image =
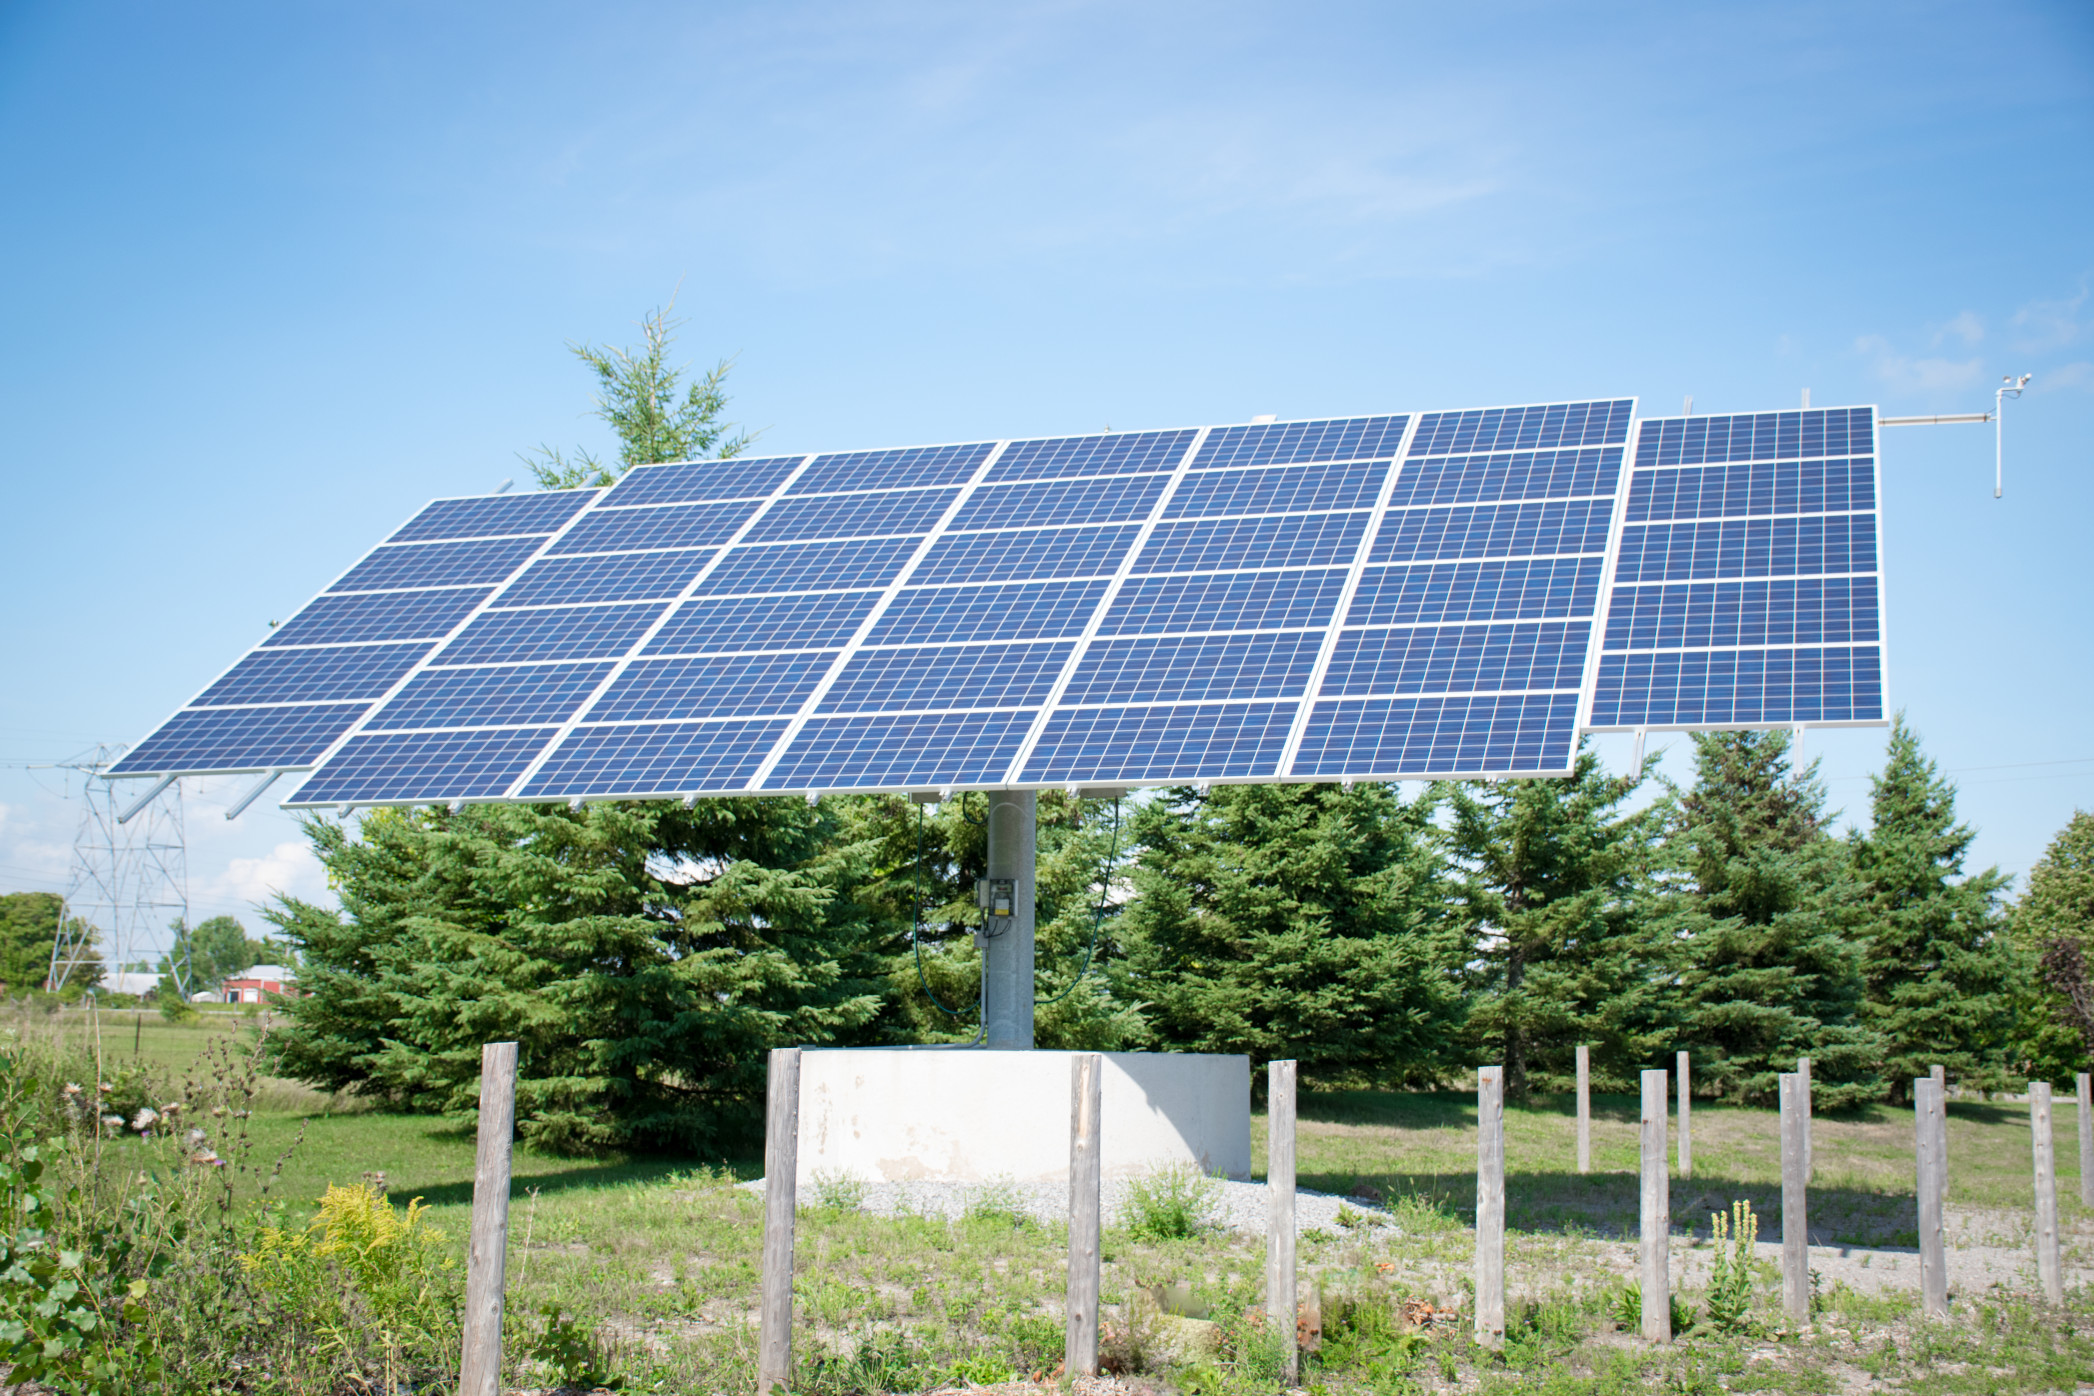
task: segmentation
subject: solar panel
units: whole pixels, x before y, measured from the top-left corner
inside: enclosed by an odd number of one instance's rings
[[[1847,408],[1747,415],[1652,419],[1640,423],[1588,724],[1595,730],[1880,724],[1885,714],[1880,578],[1877,555],[1875,419],[1872,409]]]
[[[611,489],[435,501],[131,752],[119,775],[312,768],[291,806],[1093,784],[1560,774],[1570,767],[1582,719],[1591,728],[1867,720],[1882,713],[1872,416],[1865,410],[1633,423],[1631,399],[638,467]]]

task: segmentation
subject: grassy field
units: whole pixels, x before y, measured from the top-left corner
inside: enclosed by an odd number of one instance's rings
[[[1511,1328],[1502,1352],[1474,1347],[1460,1324],[1409,1332],[1390,1318],[1409,1296],[1460,1306],[1470,1255],[1475,1131],[1473,1095],[1342,1092],[1305,1095],[1298,1145],[1302,1186],[1384,1199],[1399,1223],[1307,1237],[1301,1261],[1325,1291],[1325,1339],[1303,1379],[1313,1392],[1544,1391],[1566,1396],[1638,1391],[2063,1391],[2094,1378],[2094,1297],[2079,1289],[2061,1314],[2030,1297],[2015,1254],[1999,1279],[1960,1288],[1951,1325],[1920,1325],[1900,1287],[1825,1277],[1820,1315],[1808,1335],[1778,1332],[1772,1268],[1760,1266],[1755,1326],[1740,1333],[1699,1332],[1660,1352],[1640,1346],[1617,1322],[1636,1218],[1636,1101],[1624,1096],[1596,1100],[1593,1175],[1575,1174],[1569,1101],[1548,1098],[1506,1110]],[[754,1161],[636,1157],[578,1160],[518,1150],[511,1226],[510,1343],[518,1383],[549,1385],[547,1370],[522,1356],[549,1305],[580,1316],[639,1390],[733,1392],[751,1390],[760,1198],[734,1183],[755,1173]],[[837,1395],[1013,1381],[1054,1369],[1060,1354],[1063,1241],[1058,1228],[1015,1219],[986,1187],[968,1220],[878,1219],[842,1207],[804,1207],[797,1268],[802,1388]],[[1139,1240],[1123,1230],[1108,1234],[1104,1288],[1114,1360],[1192,1396],[1244,1396],[1278,1389],[1272,1346],[1244,1316],[1260,1302],[1262,1241],[1210,1230],[1179,1240]],[[265,1170],[288,1150],[273,1191],[307,1207],[326,1186],[382,1172],[396,1200],[419,1196],[462,1249],[475,1149],[466,1130],[371,1110],[289,1083],[269,1083],[257,1102],[249,1151]],[[1816,1120],[1812,1242],[1859,1250],[1858,1266],[1912,1243],[1911,1114],[1877,1107]],[[1746,1198],[1771,1222],[1779,1207],[1773,1113],[1696,1104],[1695,1177],[1672,1186],[1682,1302],[1698,1311],[1707,1272],[1707,1213]],[[2030,1145],[2025,1105],[1960,1101],[1951,1106],[1951,1206],[1964,1214],[2024,1218],[2029,1205]],[[106,1071],[138,1054],[176,1075],[207,1069],[259,1021],[215,1013],[190,1026],[104,1015],[99,1028]],[[2076,1121],[2069,1101],[2056,1110],[2059,1187],[2070,1264],[2094,1265],[2094,1220],[2077,1203]],[[1140,1300],[1146,1286],[1188,1284],[1212,1325],[1162,1318]],[[84,1034],[83,1017],[41,1028]],[[1261,1169],[1264,1120],[1252,1123]]]

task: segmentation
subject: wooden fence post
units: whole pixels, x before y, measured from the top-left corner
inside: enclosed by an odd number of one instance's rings
[[[1692,1175],[1690,1053],[1683,1050],[1676,1053],[1678,1133],[1678,1172],[1682,1180],[1690,1179]]]
[[[1790,1324],[1800,1330],[1808,1325],[1810,1317],[1810,1296],[1808,1253],[1806,1150],[1809,1130],[1804,1109],[1807,1088],[1806,1079],[1799,1073],[1780,1075],[1782,1194],[1782,1264],[1784,1309]]]
[[[1268,1186],[1269,1208],[1265,1284],[1265,1314],[1283,1342],[1283,1378],[1292,1386],[1300,1373],[1297,1313],[1296,1148],[1297,1062],[1287,1060],[1268,1063]]]
[[[1802,1166],[1806,1188],[1814,1176],[1814,1165],[1812,1131],[1813,1101],[1810,1057],[1799,1057],[1796,1074],[1799,1078],[1799,1103],[1802,1125]]]
[[[1949,1162],[1947,1148],[1947,1109],[1949,1098],[1946,1081],[1945,1065],[1935,1064],[1930,1067],[1930,1077],[1938,1090],[1941,1108],[1938,1126],[1940,1143],[1939,1153],[1941,1192],[1945,1209],[1947,1195]]]
[[[2052,1088],[2049,1082],[2031,1082],[2029,1086],[2034,1172],[2035,1208],[2035,1236],[2038,1276],[2046,1297],[2052,1303],[2063,1303],[2063,1289],[2058,1230],[2058,1219],[2052,1129]]]
[[[1590,1062],[1588,1045],[1581,1044],[1576,1047],[1576,1167],[1580,1174],[1590,1173],[1591,1151],[1590,1108]]]
[[[1641,1206],[1640,1239],[1642,1334],[1646,1341],[1659,1344],[1671,1341],[1669,1271],[1669,1174],[1666,1141],[1668,1110],[1669,1074],[1660,1068],[1641,1072]]]
[[[1072,1056],[1072,1079],[1069,1184],[1070,1201],[1064,1371],[1070,1376],[1098,1376],[1100,1275],[1101,1143],[1102,1058],[1097,1053],[1080,1053]]]
[[[790,1386],[792,1374],[792,1309],[801,1054],[798,1048],[777,1048],[770,1051],[768,1067],[765,1154],[766,1203],[763,1234],[757,1396],[769,1396],[778,1388]]]
[[[2077,1073],[2076,1084],[2079,1184],[2080,1199],[2083,1206],[2094,1208],[2094,1074]]]
[[[1503,1066],[1485,1066],[1478,1072],[1478,1151],[1475,1270],[1475,1337],[1478,1342],[1494,1346],[1502,1343],[1505,1327],[1504,1237],[1505,1199],[1503,1113]]]
[[[498,1396],[502,1363],[502,1341],[508,1212],[515,1113],[515,1089],[518,1047],[514,1041],[483,1045],[474,1188],[467,1261],[467,1289],[463,1319],[460,1396]]]
[[[1914,1080],[1917,1218],[1920,1259],[1922,1312],[1927,1318],[1947,1318],[1943,1176],[1941,1148],[1944,1100],[1939,1083],[1929,1077]]]

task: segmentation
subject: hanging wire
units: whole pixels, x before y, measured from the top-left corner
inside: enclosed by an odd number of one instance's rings
[[[925,807],[919,804],[919,824],[912,890],[912,944],[921,987],[932,1004],[956,1022],[963,1018],[963,1012],[951,1009],[942,1002],[928,984],[921,953],[921,916],[922,904],[921,885],[925,814]]]
[[[1093,928],[1083,963],[1067,987],[1054,997],[1036,1004],[1036,1009],[1051,1006],[1069,996],[1083,979],[1093,960],[1107,903],[1109,901],[1112,871],[1116,860],[1121,823],[1120,812],[1120,800],[1117,796],[1114,801],[1114,824],[1110,849],[1102,871],[1100,883],[1100,899],[1094,911]]]

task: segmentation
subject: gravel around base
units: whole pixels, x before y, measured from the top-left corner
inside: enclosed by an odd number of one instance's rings
[[[972,1182],[919,1181],[863,1182],[800,1189],[800,1206],[831,1204],[855,1193],[857,1209],[878,1216],[918,1215],[957,1219],[972,1208],[1014,1211],[1042,1222],[1064,1222],[1068,1215],[1068,1190],[1065,1182]],[[1255,1235],[1265,1234],[1270,1197],[1264,1184],[1217,1179],[1207,1221],[1220,1228]],[[1341,1230],[1338,1218],[1341,1205],[1370,1226],[1392,1227],[1391,1217],[1362,1200],[1298,1188],[1296,1195],[1296,1223],[1298,1233],[1318,1229],[1335,1234]],[[1132,1186],[1129,1180],[1113,1179],[1101,1183],[1101,1202],[1106,1226],[1120,1224]],[[747,1190],[761,1191],[765,1183],[760,1178],[740,1185]]]

